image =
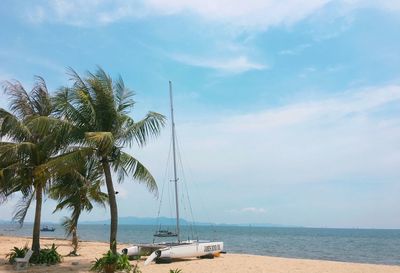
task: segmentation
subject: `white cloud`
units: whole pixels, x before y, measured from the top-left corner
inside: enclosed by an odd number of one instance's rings
[[[217,126],[224,124],[224,128],[236,132],[241,131],[256,130],[279,128],[301,124],[315,122],[327,123],[340,121],[350,115],[365,115],[371,112],[378,108],[395,101],[400,101],[400,86],[393,85],[376,88],[369,88],[359,92],[349,91],[343,94],[320,100],[309,102],[295,103],[262,112],[236,116],[220,122]]]
[[[263,30],[271,26],[282,25],[290,25],[300,21],[314,14],[325,7],[330,3],[335,3],[340,7],[337,11],[350,10],[369,7],[395,12],[400,11],[400,5],[397,1],[347,0],[334,1],[330,0],[311,0],[307,1],[297,0],[255,0],[251,1],[239,0],[146,0],[89,0],[85,1],[75,0],[44,0],[41,5],[26,6],[26,18],[33,22],[40,23],[44,21],[53,21],[71,25],[86,25],[107,24],[130,18],[139,18],[153,16],[161,16],[178,15],[190,16],[194,15],[208,22],[215,22],[247,29],[259,29]]]
[[[281,55],[297,55],[304,51],[306,49],[312,46],[311,44],[307,43],[303,44],[301,44],[293,48],[289,49],[282,50],[278,53]]]
[[[370,0],[342,0],[342,1],[346,7],[351,8],[375,8],[391,12],[396,12],[400,11],[400,2],[395,0],[396,1],[390,0],[382,0],[378,1]]]
[[[262,70],[267,68],[267,66],[263,64],[254,62],[249,60],[248,57],[244,56],[233,57],[224,59],[214,58],[216,59],[196,57],[184,55],[172,55],[171,58],[177,61],[188,65],[200,67],[209,68],[222,72],[227,73],[241,73],[252,70]]]
[[[329,1],[323,0],[319,0],[303,1],[299,0],[289,1],[263,0],[248,1],[240,0],[222,0],[218,1],[206,0],[207,1],[195,0],[188,1],[180,0],[174,0],[170,1],[160,0],[151,0],[146,3],[147,7],[161,14],[191,13],[196,14],[205,19],[211,21],[216,21],[244,27],[265,27],[282,24],[291,24],[300,20],[311,14],[325,5]]]
[[[235,26],[250,28],[265,28],[274,25],[287,24],[291,24],[303,19],[325,5],[329,0],[312,0],[304,2],[300,0],[288,1],[266,0],[245,1],[243,0],[222,0],[216,1],[208,0],[204,1],[196,0],[167,0],[131,1],[91,0],[87,1],[71,0],[52,0],[43,5],[36,5],[33,9],[31,6],[27,12],[28,18],[34,22],[41,22],[45,20],[62,22],[68,24],[76,25],[95,24],[104,24],[111,23],[126,18],[136,18],[155,15],[162,16],[166,16],[176,14],[188,15],[193,14],[207,21],[212,21]]]
[[[261,214],[266,213],[266,210],[263,208],[250,207],[246,207],[235,211],[233,212],[249,213]]]
[[[268,217],[260,221],[283,224],[306,225],[317,225],[325,222],[332,226],[355,226],[370,225],[368,213],[375,213],[374,202],[384,197],[388,204],[394,204],[398,196],[393,193],[394,183],[400,179],[398,168],[400,164],[400,115],[399,108],[393,106],[400,103],[400,85],[390,85],[348,91],[318,99],[289,103],[263,111],[236,115],[217,113],[201,120],[184,117],[191,122],[180,122],[178,115],[177,128],[180,138],[181,149],[185,166],[189,165],[191,182],[197,185],[195,195],[207,196],[207,200],[224,200],[220,202],[211,202],[204,211],[208,211],[207,219],[224,222],[258,221],[254,218],[238,217],[232,220],[232,215],[224,215],[221,211],[232,212],[232,208],[250,208],[245,204],[252,204],[251,208],[268,208]],[[165,169],[157,166],[165,166],[164,159],[159,157],[161,151],[168,153],[168,140],[164,138],[157,141],[142,153],[135,152],[149,168],[159,177],[163,177]],[[379,214],[375,217],[376,226],[400,226],[400,220],[387,222],[389,215],[395,216],[400,207],[380,206],[388,212],[380,224]],[[329,219],[323,215],[354,215],[351,219]],[[192,206],[202,208],[198,202]],[[380,190],[370,191],[376,187]]]

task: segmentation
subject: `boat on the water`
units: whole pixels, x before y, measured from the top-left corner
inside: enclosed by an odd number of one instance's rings
[[[167,230],[159,230],[152,236],[159,237],[174,237],[178,236],[177,233],[172,232]]]
[[[172,232],[167,230],[160,230],[153,235],[156,237],[175,237],[177,241],[171,242],[154,243],[144,244],[135,244],[122,250],[123,253],[129,256],[148,256],[144,264],[147,265],[154,261],[157,263],[163,263],[170,262],[174,259],[179,258],[189,258],[193,257],[208,258],[213,258],[219,256],[221,252],[223,252],[223,241],[195,240],[187,240],[185,241],[181,240],[178,195],[178,180],[176,162],[176,155],[175,140],[176,142],[172,91],[172,84],[170,80],[169,85],[171,120],[172,142],[173,170],[174,178],[170,181],[174,182],[175,194],[176,232]]]
[[[40,231],[45,232],[54,232],[55,230],[55,228],[53,227],[45,226],[41,228]]]

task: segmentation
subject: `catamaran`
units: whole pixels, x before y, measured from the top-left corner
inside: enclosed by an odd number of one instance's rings
[[[170,262],[174,259],[179,258],[186,258],[199,257],[212,258],[218,256],[223,250],[223,242],[219,241],[199,240],[181,240],[178,194],[178,180],[176,158],[176,143],[174,115],[172,88],[172,84],[169,80],[170,109],[171,113],[172,147],[173,165],[173,178],[175,194],[176,231],[175,233],[167,230],[160,230],[153,236],[158,237],[176,237],[176,241],[169,242],[142,244],[135,244],[122,250],[123,253],[129,256],[149,256],[145,261],[144,265],[147,265],[154,261],[157,263],[161,263]]]

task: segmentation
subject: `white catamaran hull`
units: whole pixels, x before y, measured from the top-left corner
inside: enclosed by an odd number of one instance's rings
[[[223,242],[206,242],[191,241],[187,242],[183,242],[179,244],[171,245],[156,244],[154,245],[137,245],[133,246],[123,249],[123,253],[129,256],[138,256],[145,255],[151,251],[152,251],[151,255],[146,259],[145,265],[146,265],[159,258],[169,259],[180,258],[186,258],[206,256],[212,255],[214,256],[218,254],[223,251]]]
[[[194,243],[181,244],[160,249],[153,252],[145,261],[144,265],[148,265],[153,261],[160,258],[163,259],[186,258],[206,256],[212,255],[216,255],[223,251],[223,242],[192,242]]]

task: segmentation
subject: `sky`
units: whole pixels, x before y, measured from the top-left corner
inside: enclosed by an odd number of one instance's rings
[[[175,110],[179,148],[184,172],[180,171],[180,200],[189,197],[195,221],[232,224],[263,223],[315,227],[376,228],[400,228],[400,1],[341,0],[337,1],[319,0],[300,1],[296,0],[168,0],[48,0],[26,1],[3,0],[0,9],[0,81],[17,79],[28,89],[32,88],[35,74],[44,77],[51,92],[71,83],[65,69],[70,66],[83,75],[101,65],[113,78],[121,75],[128,87],[135,91],[136,106],[131,115],[138,121],[149,110],[169,115],[168,80],[173,82]],[[116,186],[120,216],[156,217],[160,201],[169,208],[160,212],[165,216],[173,216],[167,186],[172,176],[167,164],[170,145],[170,130],[168,126],[144,148],[134,147],[126,149],[145,164],[157,180],[160,192],[158,199],[143,186],[129,179]],[[52,214],[55,202],[47,199],[43,207],[43,220],[58,222],[68,211]],[[83,220],[109,219],[109,211],[98,207],[82,216]],[[18,198],[14,196],[9,202],[0,206],[0,219],[9,220]],[[182,216],[190,220],[190,205],[182,205]],[[0,106],[8,108],[7,98],[2,91],[0,95]],[[34,219],[32,209],[27,217],[28,221]]]

